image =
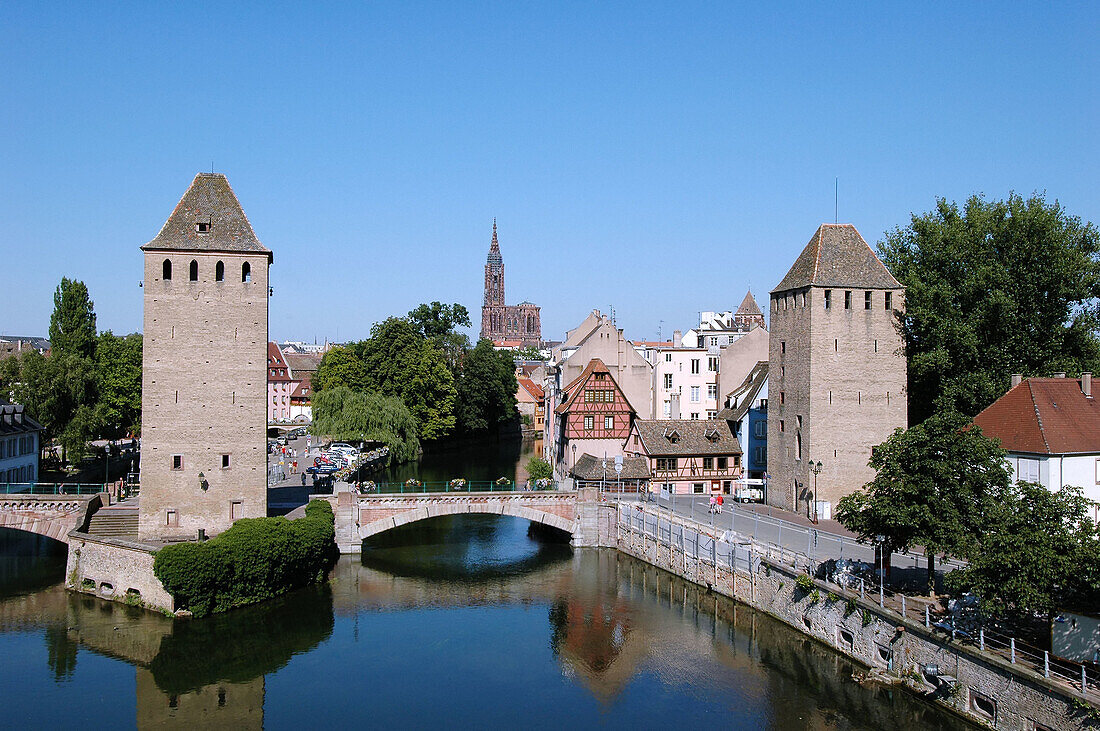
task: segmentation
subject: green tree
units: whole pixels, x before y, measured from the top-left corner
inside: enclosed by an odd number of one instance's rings
[[[485,432],[513,419],[517,416],[516,395],[518,384],[515,375],[515,367],[510,353],[506,351],[496,351],[490,340],[483,339],[466,355],[458,383],[458,420],[463,432]]]
[[[539,349],[533,346],[526,346],[522,348],[512,350],[511,354],[514,359],[521,360],[530,360],[539,361],[544,360],[542,353],[540,353]]]
[[[526,470],[531,480],[546,479],[553,477],[553,469],[549,462],[540,457],[532,456],[526,464]]]
[[[432,342],[434,346],[442,352],[453,374],[457,375],[463,356],[470,345],[469,338],[463,333],[457,331],[457,327],[469,327],[471,323],[467,309],[461,304],[446,305],[434,300],[430,305],[422,304],[408,313],[407,319],[419,333]]]
[[[390,318],[373,326],[370,339],[350,347],[359,354],[365,368],[367,390],[401,398],[416,420],[419,437],[434,441],[447,436],[454,430],[456,394],[453,376],[442,354],[407,320],[400,318]]]
[[[96,381],[98,400],[95,410],[95,418],[100,435],[115,439],[123,437],[128,433],[138,433],[140,429],[142,374],[142,334],[136,333],[120,337],[108,331],[99,335],[96,350]]]
[[[83,282],[63,278],[54,293],[54,308],[50,321],[49,332],[51,353],[76,354],[89,359],[94,358],[97,340],[96,335],[96,317],[87,287]]]
[[[928,588],[932,588],[936,553],[963,557],[972,556],[978,534],[986,523],[985,517],[994,499],[1007,488],[1010,477],[1004,451],[963,416],[956,414],[937,414],[906,430],[899,429],[871,453],[870,466],[876,470],[876,477],[861,490],[842,497],[837,504],[837,520],[864,540],[875,541],[877,535],[884,538],[884,561],[894,551],[904,551],[916,545],[923,545],[928,557]]]
[[[315,393],[328,389],[342,386],[357,391],[363,391],[367,389],[366,369],[360,355],[351,348],[342,346],[335,346],[324,354],[316,372],[312,379],[312,387]]]
[[[1079,488],[1068,486],[1054,492],[1034,483],[1017,483],[1006,488],[991,506],[978,537],[977,549],[972,551],[966,568],[949,572],[944,582],[954,595],[972,592],[980,597],[983,610],[995,615],[1011,612],[1044,614],[1049,618],[1062,608],[1094,608],[1100,601],[1100,543],[1097,523],[1089,517],[1090,504]]]
[[[973,195],[962,208],[941,198],[933,211],[912,217],[909,225],[889,233],[879,247],[880,258],[906,288],[904,313],[899,323],[908,359],[909,424],[918,424],[934,412],[953,409],[972,417],[1007,390],[1012,372],[1034,375],[1099,369],[1100,353],[1096,332],[1100,317],[1100,237],[1094,226],[1068,214],[1056,201],[1049,205],[1041,194],[1026,199],[1013,193],[1006,201],[988,201]]]
[[[339,440],[365,440],[382,442],[389,446],[391,463],[405,462],[416,457],[420,450],[415,419],[400,398],[383,396],[376,393],[355,392],[345,386],[337,386],[315,393],[312,402],[313,423],[311,429],[313,433]]]

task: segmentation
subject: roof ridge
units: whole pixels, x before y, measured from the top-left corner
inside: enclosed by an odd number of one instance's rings
[[[1028,392],[1030,396],[1038,425],[1040,436],[1046,449],[1048,454],[1052,451],[1045,430],[1040,409],[1035,397],[1035,394],[1029,381],[1028,386]]]

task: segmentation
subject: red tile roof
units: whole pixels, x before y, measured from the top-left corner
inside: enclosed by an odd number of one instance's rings
[[[1085,397],[1079,380],[1064,378],[1029,378],[1010,390],[976,417],[974,421],[986,435],[998,439],[1004,449],[1013,452],[1056,455],[1065,454],[1100,453],[1100,406],[1095,398]]]
[[[295,380],[288,375],[288,367],[282,353],[278,347],[274,342],[268,342],[268,382],[289,382]]]
[[[528,377],[521,376],[516,379],[520,386],[526,390],[537,402],[542,402],[544,399],[544,393],[542,388]]]
[[[636,413],[636,411],[629,402],[608,368],[598,357],[590,360],[588,364],[581,374],[571,382],[563,389],[564,393],[563,401],[554,411],[559,414],[568,412],[583,390],[582,387],[593,373],[607,373],[610,381],[630,410]]]

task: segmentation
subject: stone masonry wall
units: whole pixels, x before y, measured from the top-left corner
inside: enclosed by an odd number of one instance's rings
[[[142,537],[194,536],[200,527],[212,535],[227,529],[235,517],[262,517],[266,515],[266,430],[268,306],[268,259],[264,253],[246,254],[148,251],[145,255],[141,483],[139,532]],[[162,280],[162,262],[168,258],[172,263],[172,281]],[[198,261],[198,281],[188,282],[190,261]],[[214,281],[218,261],[225,263],[225,281]],[[247,261],[251,268],[251,282],[242,282],[242,265]],[[173,469],[173,455],[182,457],[181,468]],[[229,467],[223,467],[222,455],[229,455]],[[208,486],[200,487],[200,471]]]
[[[797,587],[798,570],[757,554],[748,574],[688,556],[677,547],[661,543],[620,523],[617,549],[709,589],[763,611],[870,668],[892,675],[914,692],[951,709],[975,723],[1011,731],[1042,729],[1091,729],[1074,706],[1074,699],[1065,689],[998,658],[935,635],[920,624],[898,617],[870,602],[855,599],[850,602],[832,593],[828,584],[814,581],[816,596]],[[922,674],[924,666],[935,662],[946,679],[929,679]]]
[[[155,548],[146,545],[118,539],[90,535],[73,531],[70,536],[66,573],[66,586],[71,590],[92,594],[108,599],[139,604],[153,610],[174,611],[173,599],[153,573],[153,567]]]

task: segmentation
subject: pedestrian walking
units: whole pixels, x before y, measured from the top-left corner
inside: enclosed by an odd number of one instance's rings
[[[306,473],[302,471],[301,478],[301,485],[304,487],[306,484]]]
[[[716,499],[716,512],[720,515],[722,511],[724,501],[723,494],[719,493]]]
[[[709,504],[708,513],[712,514],[716,512],[717,501],[715,496],[711,495],[709,499]]]

